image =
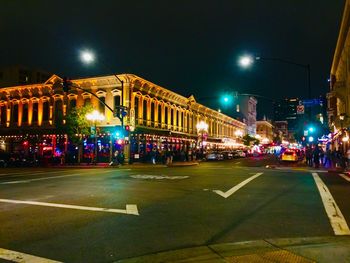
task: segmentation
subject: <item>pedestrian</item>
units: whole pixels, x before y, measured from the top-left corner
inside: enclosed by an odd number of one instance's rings
[[[156,147],[153,147],[151,153],[151,158],[152,164],[156,165],[154,164],[156,164],[156,159],[157,151]]]
[[[325,155],[324,166],[325,167],[330,167],[328,168],[332,167],[331,158],[332,160],[332,153],[330,149],[328,148],[326,151]]]
[[[317,145],[314,149],[313,154],[313,161],[315,165],[315,168],[319,168],[320,160],[320,151]]]

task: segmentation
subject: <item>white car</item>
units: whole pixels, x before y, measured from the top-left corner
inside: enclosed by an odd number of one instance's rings
[[[238,150],[233,153],[233,157],[238,158],[242,158],[246,157],[246,153],[245,152],[241,150]]]

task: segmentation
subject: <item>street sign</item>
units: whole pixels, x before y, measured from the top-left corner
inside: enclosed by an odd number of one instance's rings
[[[305,110],[305,109],[304,105],[297,105],[297,114],[304,114]]]
[[[308,136],[308,130],[304,130],[304,136]]]

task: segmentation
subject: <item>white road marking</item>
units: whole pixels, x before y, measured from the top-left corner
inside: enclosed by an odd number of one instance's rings
[[[349,182],[350,182],[350,177],[347,176],[343,174],[339,174],[339,176],[340,176]]]
[[[312,173],[312,175],[314,179],[318,189],[325,209],[329,219],[335,235],[350,235],[350,230],[345,219],[343,215],[332,196],[329,190],[317,173]]]
[[[53,203],[42,202],[32,201],[21,200],[5,199],[0,199],[0,202],[6,203],[21,204],[34,205],[41,206],[54,207],[71,209],[84,210],[100,212],[120,213],[123,214],[139,215],[137,207],[137,205],[132,204],[128,204],[126,205],[126,209],[112,209],[106,208],[92,207],[84,206],[72,205]]]
[[[79,176],[83,174],[70,174],[72,175],[67,175],[55,176],[39,178],[25,180],[9,181],[4,182],[0,183],[1,184],[12,184],[27,183],[35,181],[39,181],[44,180],[54,179],[68,177]]]
[[[0,173],[0,176],[9,175],[9,176],[14,175],[18,176],[19,175],[23,176],[32,175],[39,175],[44,173],[49,174],[54,173],[65,172],[69,170],[49,171],[49,170],[47,171],[29,171],[17,172],[11,173],[13,172],[4,173]]]
[[[52,179],[56,179],[68,177],[79,176],[83,176],[87,174],[70,174],[68,175],[62,175],[46,177],[32,179],[22,180],[11,181],[1,182],[0,184],[14,184],[25,183],[29,183],[35,181],[48,180]],[[100,171],[97,173],[107,173],[112,172],[109,170],[105,170],[107,171]]]
[[[0,258],[3,259],[14,262],[19,262],[24,263],[22,262],[31,263],[61,263],[61,262],[48,259],[31,255],[6,249],[0,248]]]
[[[242,162],[238,161],[240,162],[236,162],[235,164],[240,164]]]
[[[228,190],[229,191],[224,192],[220,190],[214,190],[212,191],[219,195],[225,198],[227,198],[237,191],[245,185],[249,183],[251,181],[255,179],[264,173],[256,173],[256,174],[252,176],[235,186]]]
[[[183,179],[189,178],[189,176],[174,176],[158,175],[131,175],[130,177],[137,179],[152,179],[159,180],[166,179],[170,180]]]

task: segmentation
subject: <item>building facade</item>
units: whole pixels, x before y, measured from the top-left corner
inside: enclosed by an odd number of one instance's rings
[[[328,124],[333,136],[332,140],[334,147],[338,149],[340,144],[342,144],[341,138],[345,136],[347,132],[346,130],[350,125],[350,78],[349,74],[350,70],[350,34],[349,36],[350,28],[350,1],[346,0],[342,20],[338,38],[333,58],[330,75],[330,90],[327,96],[327,102]]]
[[[297,107],[301,101],[297,98],[286,98],[278,101],[274,103],[274,121],[287,121],[288,123],[288,129],[290,133],[292,133],[298,128],[299,122],[299,121],[303,115],[301,114],[297,114]]]
[[[205,148],[216,148],[239,147],[240,139],[245,133],[246,128],[245,124],[230,117],[197,103],[193,96],[187,98],[132,74],[117,75],[123,81],[124,93],[121,89],[121,82],[114,76],[106,76],[72,80],[73,85],[67,94],[63,92],[62,79],[54,74],[45,83],[3,88],[0,91],[0,145],[2,150],[24,154],[34,152],[42,156],[58,156],[64,152],[69,152],[72,157],[76,155],[74,146],[66,134],[59,133],[60,127],[65,125],[65,119],[71,109],[90,104],[105,116],[104,120],[96,123],[97,129],[97,145],[93,144],[92,138],[83,134],[75,134],[82,137],[84,144],[83,157],[87,158],[96,146],[98,150],[98,160],[103,161],[110,160],[115,149],[123,149],[127,158],[140,159],[147,155],[155,147],[159,149],[170,148],[175,151],[188,150],[194,151],[200,143],[205,144]],[[124,124],[130,128],[130,132],[121,138],[116,137],[116,131],[120,130],[121,120],[100,101],[106,103],[110,108],[114,109],[123,104],[127,109],[127,114],[124,118]],[[204,131],[198,130],[197,124],[201,122],[206,123],[208,128]]]
[[[256,133],[256,128],[257,108],[257,104],[258,102],[256,98],[251,96],[246,96],[239,98],[235,98],[237,99],[236,112],[233,113],[233,116],[237,117],[237,119],[239,119],[246,124],[247,130],[247,134],[248,134],[253,137],[255,137]]]
[[[257,138],[259,139],[262,144],[269,144],[273,142],[274,136],[274,128],[271,122],[270,122],[266,120],[261,120],[256,122],[257,127],[256,130],[257,134]]]

